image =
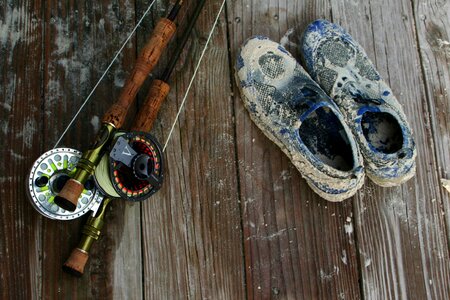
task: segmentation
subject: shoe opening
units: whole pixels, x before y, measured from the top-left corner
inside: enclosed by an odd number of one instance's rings
[[[310,152],[324,163],[336,169],[343,171],[350,171],[354,165],[353,153],[345,130],[340,121],[331,109],[327,107],[321,107],[309,114],[307,118],[303,121],[299,129],[299,134],[303,142],[308,148]]]
[[[403,141],[403,137],[402,130],[398,122],[391,114],[383,112],[365,112],[362,117],[361,124],[363,133],[368,143],[377,151],[388,154],[395,153],[402,149]]]

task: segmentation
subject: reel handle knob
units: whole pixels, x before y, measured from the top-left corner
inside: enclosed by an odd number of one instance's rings
[[[46,176],[40,176],[42,177],[38,177],[35,182],[36,186],[41,187],[43,187],[47,185],[49,181],[49,178]]]
[[[150,175],[152,170],[149,166],[149,161],[151,160],[149,156],[144,154],[139,154],[135,159],[133,165],[134,175],[138,178],[142,180],[143,180],[147,179]]]
[[[64,186],[60,193],[55,197],[54,202],[60,207],[66,210],[71,211],[75,211],[76,207],[77,207],[78,199],[84,189],[84,185],[78,181],[74,179],[69,179]]]

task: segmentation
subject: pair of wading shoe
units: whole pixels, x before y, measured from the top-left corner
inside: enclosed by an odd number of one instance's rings
[[[341,201],[354,195],[363,183],[365,174],[379,186],[396,186],[411,178],[415,172],[415,159],[416,153],[411,131],[402,108],[367,56],[364,50],[339,26],[323,20],[317,20],[309,25],[299,40],[299,48],[308,73],[283,46],[264,37],[258,36],[248,39],[240,50],[237,60],[236,75],[244,103],[249,112],[251,118],[267,137],[277,144],[291,160],[314,191],[326,200],[333,201]]]

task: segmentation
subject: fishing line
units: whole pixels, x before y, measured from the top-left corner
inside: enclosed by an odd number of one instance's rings
[[[89,94],[86,98],[83,103],[70,122],[52,149],[58,148],[57,147],[65,135],[76,119],[93,94],[100,83],[106,75],[111,67],[114,63],[122,51],[144,19],[151,9],[156,0],[153,0],[148,7],[140,19],[126,39],[118,51],[115,55],[106,69]]]
[[[174,128],[179,118],[179,116],[183,108],[190,90],[192,86],[197,73],[203,58],[209,45],[211,39],[215,28],[217,24],[223,9],[226,2],[226,0],[224,0],[221,5],[221,6],[210,31],[204,48],[203,49],[198,62],[194,70],[194,72],[186,91],[175,119],[171,127],[171,129],[165,142],[162,151],[165,152],[165,150],[172,135],[174,130]]]

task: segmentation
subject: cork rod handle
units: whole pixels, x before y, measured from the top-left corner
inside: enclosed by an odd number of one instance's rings
[[[129,108],[132,104],[140,87],[141,87],[148,75],[155,66],[174,33],[176,29],[175,23],[166,18],[160,19],[155,28],[151,39],[147,43],[141,52],[137,60],[134,68],[127,80],[122,90],[118,100],[110,108],[103,117],[103,122],[111,124],[117,128],[120,128],[123,124]]]
[[[170,86],[165,82],[161,80],[154,80],[149,90],[149,92],[143,105],[140,109],[132,128],[133,131],[138,131],[149,132],[152,128],[153,124],[157,117],[159,110],[161,106],[168,94],[170,90]]]

